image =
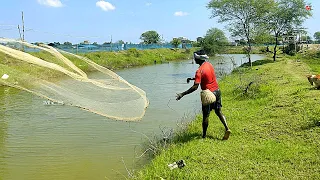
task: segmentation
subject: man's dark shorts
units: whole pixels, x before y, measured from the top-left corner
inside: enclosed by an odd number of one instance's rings
[[[218,90],[211,92],[214,93],[216,97],[216,101],[214,103],[204,106],[202,106],[202,111],[204,116],[208,116],[210,113],[210,111],[214,109],[215,110],[217,110],[221,108],[222,107],[221,96],[221,92],[218,88]]]

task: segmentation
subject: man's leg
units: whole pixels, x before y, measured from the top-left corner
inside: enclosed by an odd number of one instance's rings
[[[206,136],[207,129],[208,127],[208,123],[210,112],[210,105],[206,106],[202,106],[203,118],[202,126],[203,132],[202,138],[205,138]]]
[[[205,138],[206,136],[207,129],[208,127],[208,123],[209,115],[207,116],[203,115],[203,120],[202,124],[203,132],[202,138]]]
[[[216,108],[215,111],[216,115],[217,115],[224,126],[226,131],[225,132],[225,136],[224,134],[223,140],[227,140],[229,137],[231,132],[227,124],[227,123],[226,119],[221,110],[221,108]]]

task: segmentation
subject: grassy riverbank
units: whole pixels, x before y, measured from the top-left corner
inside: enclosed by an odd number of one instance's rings
[[[201,115],[188,125],[185,130],[177,134],[169,148],[161,150],[160,155],[155,157],[149,165],[136,174],[135,179],[252,179],[320,179],[320,136],[320,91],[313,88],[304,75],[314,72],[320,73],[320,59],[311,58],[311,60],[302,55],[294,57],[283,57],[274,62],[270,59],[256,62],[252,69],[245,67],[239,68],[230,75],[221,80],[219,84],[222,91],[223,109],[232,132],[230,139],[226,141],[220,141],[224,133],[224,128],[216,116],[211,114],[209,122],[208,139],[201,139]],[[170,170],[167,165],[181,159],[185,160],[186,168]],[[251,81],[253,82],[246,93],[244,91]]]
[[[246,53],[243,46],[239,45],[240,46],[228,46],[223,53],[226,54],[246,54]],[[267,47],[261,46],[252,46],[252,52],[250,53],[255,54],[263,54],[265,52],[266,48]]]
[[[182,49],[173,50],[169,49],[162,49],[142,50],[130,49],[126,51],[116,52],[94,52],[90,53],[80,54],[78,55],[84,56],[90,59],[98,64],[113,70],[126,68],[147,65],[157,63],[166,63],[170,61],[186,59],[192,58],[192,52],[196,49],[190,49],[186,50]],[[4,74],[4,73],[15,76],[15,75],[22,74],[27,75],[31,74],[36,77],[41,79],[53,81],[61,77],[65,76],[63,73],[53,70],[47,68],[43,68],[29,63],[18,60],[2,53],[0,53],[0,73]],[[32,55],[53,63],[57,64],[73,72],[73,70],[48,52],[41,51],[39,52],[30,52]],[[95,69],[91,67],[85,62],[75,57],[68,55],[64,55],[69,59],[79,68],[84,71],[87,72],[95,71]],[[17,79],[9,78],[13,81],[20,81]],[[27,83],[24,79],[23,82]]]
[[[126,51],[114,52],[95,52],[91,53],[83,54],[82,55],[92,60],[105,67],[112,69],[118,69],[131,67],[147,65],[156,63],[158,64],[176,60],[181,60],[193,58],[192,53],[195,49],[191,49],[187,50],[181,49],[174,50],[168,49],[162,49],[142,50],[130,49]]]

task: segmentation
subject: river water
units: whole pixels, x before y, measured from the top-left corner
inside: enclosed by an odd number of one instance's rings
[[[193,77],[198,65],[192,64],[190,59],[185,61],[173,62],[123,70],[116,72],[129,82],[143,89],[147,94],[150,104],[143,119],[138,122],[127,122],[110,120],[103,117],[74,107],[54,105],[50,106],[44,105],[44,99],[38,97],[26,92],[7,87],[0,86],[0,179],[11,180],[21,179],[30,180],[57,179],[62,180],[79,179],[125,179],[128,174],[125,168],[136,169],[146,162],[143,158],[137,158],[143,150],[141,145],[148,140],[141,133],[151,138],[162,134],[162,130],[166,131],[177,128],[177,123],[193,120],[195,114],[200,113],[200,90],[185,97],[178,103],[175,99],[175,94],[187,90],[192,84],[186,84],[186,78]],[[247,61],[244,55],[222,55],[210,60],[215,67],[218,77],[225,73],[230,73],[232,69]],[[259,55],[252,55],[253,61],[264,58]],[[231,62],[230,57],[234,57],[235,65]]]

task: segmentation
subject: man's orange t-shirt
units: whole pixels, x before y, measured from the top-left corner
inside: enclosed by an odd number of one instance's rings
[[[195,83],[197,83],[201,85],[201,89],[204,90],[208,89],[213,92],[214,91],[218,89],[219,89],[219,87],[216,78],[215,72],[213,67],[211,63],[207,62],[204,62],[199,68],[196,72],[195,77]]]

